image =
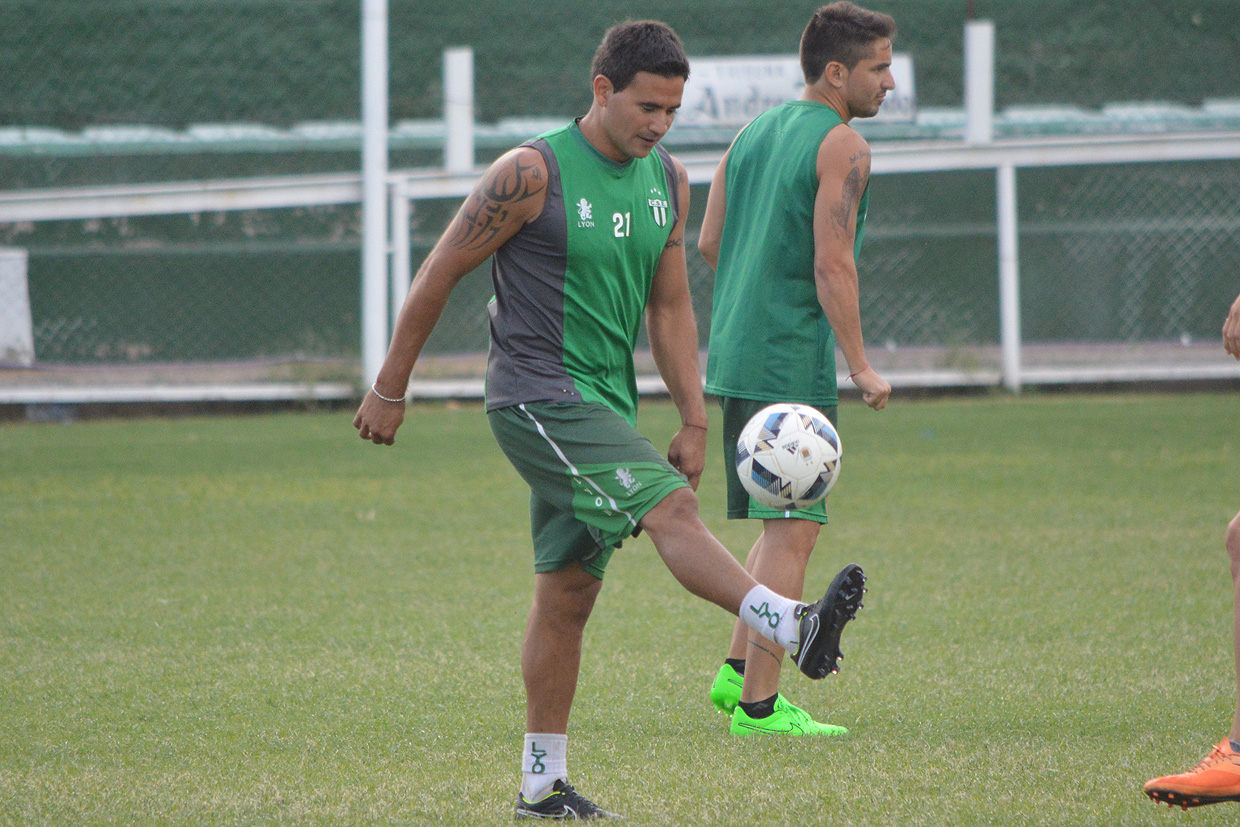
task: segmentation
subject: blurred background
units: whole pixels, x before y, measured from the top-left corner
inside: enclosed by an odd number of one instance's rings
[[[5,196],[36,190],[355,174],[360,166],[361,5],[357,0],[0,0],[0,219]],[[341,203],[81,219],[0,220],[0,247],[23,252],[32,353],[0,361],[0,392],[80,385],[291,382],[331,384],[326,395],[351,396],[360,386],[361,216],[359,203]],[[895,50],[912,58],[917,111],[904,121],[856,124],[876,147],[961,144],[965,132],[963,34],[968,14],[994,22],[994,142],[1098,140],[1118,136],[1240,136],[1240,3],[1235,0],[873,0],[862,5],[894,15],[900,28]],[[1027,365],[1045,357],[1062,364],[1165,364],[1171,379],[1183,365],[1222,363],[1218,329],[1240,286],[1240,152],[1218,159],[1032,166],[1019,170],[1020,324]],[[473,48],[477,163],[589,108],[589,60],[605,28],[625,18],[658,17],[678,30],[691,57],[792,54],[815,4],[770,0],[626,2],[390,0],[390,165],[394,171],[443,165],[443,52],[450,47]],[[875,174],[860,273],[866,341],[882,365],[916,385],[916,374],[948,370],[967,383],[995,383],[999,337],[995,169]],[[430,344],[419,378],[478,378],[487,342],[488,270],[464,280]],[[411,260],[415,269],[459,205],[459,198],[415,198],[410,202]],[[692,247],[707,191],[697,185],[690,214],[690,268],[702,343],[709,327],[711,275]],[[674,127],[666,142],[676,154],[719,153],[736,131]]]

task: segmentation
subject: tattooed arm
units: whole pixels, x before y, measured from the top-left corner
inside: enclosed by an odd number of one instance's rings
[[[524,147],[511,150],[495,162],[482,177],[419,269],[397,319],[389,349],[374,386],[387,398],[402,398],[418,356],[443,311],[450,293],[464,276],[474,270],[523,227],[539,215],[544,207],[547,171],[542,155],[535,149]],[[403,419],[403,405],[383,401],[373,391],[367,394],[353,421],[362,438],[390,446]]]
[[[819,184],[814,216],[815,262],[814,266],[818,297],[846,360],[854,382],[862,391],[865,402],[876,411],[884,407],[891,390],[889,385],[866,361],[859,311],[858,282],[854,250],[858,206],[869,182],[871,154],[868,145],[862,137],[847,125],[840,125],[830,131],[820,147],[817,162]]]

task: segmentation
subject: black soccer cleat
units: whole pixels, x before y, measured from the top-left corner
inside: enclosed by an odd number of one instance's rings
[[[861,600],[865,590],[866,578],[860,566],[849,563],[834,579],[822,599],[812,604],[800,606],[796,611],[799,622],[800,642],[792,658],[802,672],[812,679],[819,679],[838,672],[837,661],[843,657],[838,647],[845,624],[856,616],[857,610],[863,607]]]
[[[537,802],[529,802],[519,792],[515,810],[515,818],[520,819],[526,818],[574,820],[589,819],[621,819],[620,815],[604,810],[574,790],[574,788],[563,780],[556,779],[551,792]]]

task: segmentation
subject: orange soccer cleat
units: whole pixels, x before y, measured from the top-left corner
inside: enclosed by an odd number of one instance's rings
[[[1194,769],[1184,773],[1156,778],[1145,783],[1143,790],[1153,801],[1186,808],[1229,801],[1240,801],[1240,754],[1232,749],[1228,738],[1224,738]]]

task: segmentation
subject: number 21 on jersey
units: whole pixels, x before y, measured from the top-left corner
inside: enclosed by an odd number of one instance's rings
[[[631,212],[622,213],[617,212],[613,214],[614,235],[618,238],[622,238],[629,237],[631,226]]]

